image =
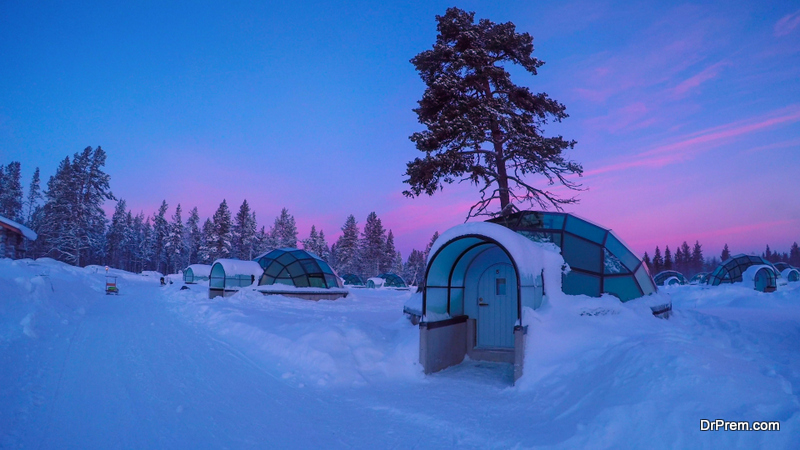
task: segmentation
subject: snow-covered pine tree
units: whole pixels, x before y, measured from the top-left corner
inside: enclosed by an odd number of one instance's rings
[[[254,243],[256,231],[256,224],[254,214],[251,210],[245,198],[235,218],[232,230],[232,253],[236,259],[248,260],[252,259],[254,255]]]
[[[214,238],[215,236],[214,225],[210,218],[205,220],[202,229],[202,235],[198,251],[198,258],[197,262],[203,264],[211,264],[214,260]]]
[[[437,230],[433,235],[430,241],[426,247],[424,253],[424,258],[427,263],[431,249],[439,236],[439,234]]]
[[[22,210],[23,194],[21,179],[21,165],[17,160],[8,164],[3,170],[2,183],[0,187],[0,215],[18,222],[23,222]]]
[[[728,243],[725,243],[720,257],[722,262],[724,262],[728,260],[731,256],[729,248],[727,244]]]
[[[683,252],[681,246],[678,246],[675,255],[673,269],[681,273],[685,273],[684,266],[683,267],[684,257]]]
[[[306,250],[318,256],[327,262],[330,254],[327,244],[325,240],[324,233],[321,229],[319,234],[313,224],[308,238],[302,241],[303,247]]]
[[[404,269],[404,278],[410,285],[420,285],[424,278],[426,263],[424,252],[414,249],[409,256]]]
[[[269,233],[268,233],[263,225],[260,230],[256,234],[254,240],[254,258],[266,253],[274,249]]]
[[[475,22],[475,13],[452,7],[442,16],[436,16],[438,35],[432,49],[420,53],[411,60],[427,88],[415,112],[426,130],[412,134],[410,138],[425,156],[408,163],[406,172],[409,189],[403,192],[405,196],[433,195],[446,183],[468,181],[480,187],[480,199],[470,210],[468,216],[506,214],[516,209],[515,203],[537,204],[543,208],[577,202],[574,197],[561,198],[556,191],[535,187],[537,177],[544,186],[556,184],[576,191],[580,186],[566,178],[571,174],[582,175],[582,166],[566,159],[563,152],[577,144],[558,135],[544,136],[544,126],[551,121],[559,122],[567,116],[565,107],[544,93],[534,93],[529,88],[513,84],[508,68],[515,66],[534,76],[543,62],[533,56],[533,37],[527,33],[517,33],[512,22],[496,24],[486,18]],[[488,210],[498,205],[500,211]]]
[[[167,273],[177,273],[186,266],[186,262],[185,231],[185,227],[182,221],[182,210],[180,204],[178,204],[172,217],[172,221],[169,225],[169,231],[165,243],[165,256]]]
[[[37,166],[35,170],[29,187],[27,199],[25,203],[26,207],[26,212],[24,216],[24,223],[30,227],[32,225],[32,221],[35,211],[40,207],[40,203],[43,197],[41,192],[40,181],[40,170]]]
[[[335,268],[339,274],[345,274],[352,273],[356,274],[360,273],[359,248],[359,236],[360,232],[354,215],[349,215],[341,229],[343,234],[337,240],[335,244]]]
[[[653,260],[653,270],[652,274],[655,275],[659,273],[664,270],[664,261],[659,247],[657,246],[654,253]]]
[[[166,242],[169,232],[169,224],[166,218],[166,213],[168,209],[168,205],[164,199],[159,208],[158,212],[154,215],[153,224],[153,247],[155,263],[155,270],[162,273],[166,273],[167,271],[166,263],[167,261],[165,249]]]
[[[107,265],[117,268],[124,269],[123,260],[124,251],[128,243],[126,241],[127,236],[126,233],[128,213],[126,210],[126,203],[124,199],[119,199],[112,216],[106,239],[107,250],[106,251],[106,261]]]
[[[157,270],[158,262],[155,256],[155,230],[148,216],[145,220],[143,228],[143,234],[141,242],[141,249],[140,251],[142,263],[142,270]]]
[[[231,234],[232,230],[231,214],[226,201],[224,199],[213,216],[213,235],[211,245],[211,252],[210,256],[212,260],[224,258],[231,258],[231,254],[232,238]]]
[[[294,217],[290,215],[287,208],[283,208],[280,215],[276,219],[270,233],[273,242],[274,248],[297,248],[297,229]]]
[[[371,212],[367,217],[359,244],[359,258],[361,262],[361,271],[360,275],[365,279],[382,273],[381,269],[384,268],[386,251],[386,233],[381,221],[375,212]]]
[[[188,260],[187,258],[187,265],[196,263],[199,261],[198,254],[202,238],[202,234],[200,228],[200,217],[196,206],[191,211],[186,226],[186,243]]]
[[[396,262],[398,253],[395,247],[393,234],[391,230],[389,230],[384,245],[384,254],[383,258],[381,262],[380,272],[393,272],[396,268]]]

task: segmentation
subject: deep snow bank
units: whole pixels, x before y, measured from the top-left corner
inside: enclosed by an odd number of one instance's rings
[[[177,284],[166,288],[165,294],[180,314],[189,320],[209,327],[221,338],[267,369],[285,379],[294,380],[300,385],[360,385],[369,382],[390,382],[400,380],[418,380],[422,378],[418,359],[419,331],[402,316],[402,305],[411,293],[407,291],[354,289],[346,299],[313,301],[276,295],[266,296],[251,289],[244,289],[231,297],[208,299],[207,284],[190,285],[185,291]]]

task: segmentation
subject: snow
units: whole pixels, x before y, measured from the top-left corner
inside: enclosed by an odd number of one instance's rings
[[[331,288],[309,287],[300,287],[278,283],[270,285],[262,285],[252,288],[259,292],[265,292],[270,293],[272,292],[279,293],[283,292],[288,293],[298,292],[297,293],[322,294],[332,294],[336,293],[344,295],[349,294],[349,290],[345,288]]]
[[[191,269],[195,277],[210,277],[211,267],[212,266],[204,264],[192,264],[187,267],[187,269]]]
[[[223,267],[226,276],[245,275],[250,275],[259,277],[263,274],[264,270],[257,262],[232,259],[216,259],[212,265],[219,264]]]
[[[37,233],[25,226],[3,216],[0,216],[0,222],[5,224],[20,231],[24,237],[32,241],[37,240]]]
[[[356,289],[344,300],[312,302],[245,289],[232,296],[208,299],[206,289],[195,285],[180,291],[181,283],[160,287],[159,280],[113,269],[121,295],[104,296],[105,270],[100,266],[78,268],[47,259],[33,261],[0,259],[0,448],[384,448],[796,448],[800,434],[800,359],[796,358],[800,334],[800,283],[790,283],[773,293],[760,293],[742,283],[718,286],[672,286],[649,298],[622,303],[614,297],[552,296],[539,310],[523,310],[528,329],[525,374],[513,387],[510,365],[472,361],[426,376],[418,362],[419,330],[403,317],[403,305],[413,294],[409,291]],[[700,432],[700,419],[781,421],[780,432]],[[653,317],[647,303],[673,301],[673,316],[667,320]]]
[[[756,275],[761,269],[771,271],[777,275],[777,271],[771,266],[763,265],[750,265],[742,274],[742,281],[745,286],[750,288],[754,288]]]
[[[367,280],[368,282],[372,282],[376,289],[384,286],[386,280],[384,278],[378,277],[372,277]]]

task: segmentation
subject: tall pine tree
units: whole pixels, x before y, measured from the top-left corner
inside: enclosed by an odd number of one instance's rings
[[[341,274],[358,274],[360,265],[359,258],[359,230],[357,222],[353,215],[349,215],[341,229],[342,233],[335,244],[335,268]]]
[[[186,224],[186,243],[188,260],[186,264],[193,264],[198,263],[199,260],[198,255],[201,243],[202,235],[200,228],[200,219],[197,207],[194,207],[190,212],[190,214]]]
[[[187,251],[185,243],[185,227],[182,220],[182,210],[180,204],[178,204],[172,217],[172,221],[169,225],[169,232],[165,243],[166,265],[168,273],[179,273],[187,264]]]
[[[231,230],[232,232],[231,215],[226,200],[223,200],[213,217],[213,233],[211,241],[211,260],[226,258],[231,258],[232,240]]]
[[[297,248],[297,237],[298,233],[294,217],[289,213],[287,208],[283,208],[280,214],[276,219],[270,233],[275,248]]]
[[[728,260],[731,256],[729,248],[727,244],[728,243],[725,243],[720,258],[723,263]]]
[[[657,274],[664,270],[664,260],[661,253],[660,248],[657,246],[654,253],[653,260],[653,275]]]
[[[361,266],[361,274],[362,278],[372,277],[381,273],[385,267],[386,255],[386,232],[382,225],[382,223],[375,212],[371,212],[367,217],[359,244],[359,251]]]

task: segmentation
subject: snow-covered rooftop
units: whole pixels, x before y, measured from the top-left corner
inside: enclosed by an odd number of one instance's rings
[[[0,216],[0,226],[11,229],[21,234],[26,238],[30,240],[36,240],[38,236],[36,233],[27,227],[3,216]]]
[[[251,275],[259,277],[263,274],[263,268],[255,261],[248,261],[233,259],[219,259],[214,261],[213,265],[220,264],[222,267],[226,275]]]

